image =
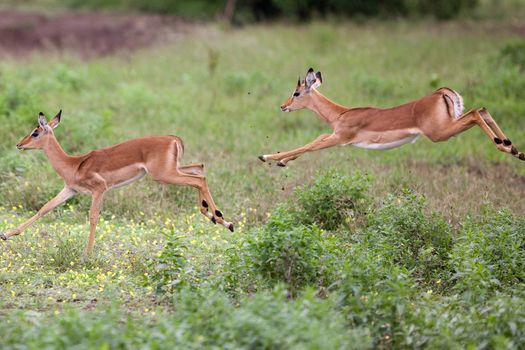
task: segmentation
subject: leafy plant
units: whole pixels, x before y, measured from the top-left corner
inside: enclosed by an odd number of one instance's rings
[[[501,291],[516,285],[522,284],[525,280],[525,221],[521,218],[516,218],[506,210],[494,212],[486,210],[481,222],[470,222],[464,226],[451,254],[451,264],[455,273],[453,277],[456,282],[455,289],[463,293],[467,298],[482,299],[491,295],[496,291]]]
[[[405,189],[400,196],[388,196],[377,210],[368,216],[368,226],[360,238],[368,244],[370,248],[383,256],[387,257],[397,264],[413,271],[415,277],[420,278],[427,282],[445,272],[447,267],[448,255],[452,247],[452,229],[445,221],[443,217],[436,213],[425,214],[425,202],[424,198]]]
[[[147,284],[153,284],[157,293],[171,293],[180,286],[184,284],[184,268],[186,265],[187,261],[184,255],[186,248],[181,242],[181,237],[173,235],[166,235],[166,240],[164,248],[158,253],[156,257],[150,260],[148,265]]]
[[[370,185],[371,177],[356,171],[351,175],[338,172],[334,168],[322,173],[318,173],[312,185],[306,185],[296,190],[295,193],[297,197],[297,205],[301,208],[299,213],[301,222],[308,224],[315,224],[324,229],[329,230],[334,230],[344,224],[347,218],[357,218],[365,208],[368,203],[365,194]]]
[[[283,230],[273,230],[266,228],[255,230],[242,244],[242,250],[241,254],[245,255],[242,260],[253,273],[261,275],[268,283],[272,284],[282,282],[286,283],[292,295],[300,288],[307,285],[327,286],[333,277],[335,258],[337,251],[334,238],[324,234],[317,226],[307,226],[299,225],[294,228]]]

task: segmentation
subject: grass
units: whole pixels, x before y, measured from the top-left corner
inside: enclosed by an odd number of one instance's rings
[[[210,188],[225,217],[236,222],[236,234],[209,223],[196,210],[196,193],[190,189],[170,187],[145,180],[107,195],[92,257],[86,257],[88,197],[77,197],[15,238],[0,245],[0,321],[4,327],[1,348],[142,348],[214,348],[421,348],[521,348],[524,342],[523,250],[525,194],[523,162],[498,152],[478,127],[438,145],[421,138],[416,144],[381,153],[348,147],[334,148],[302,156],[284,169],[258,162],[257,155],[300,146],[328,129],[308,111],[282,115],[278,108],[310,66],[323,72],[324,83],[320,90],[333,100],[351,106],[373,105],[385,107],[403,103],[447,84],[462,93],[467,107],[485,106],[518,148],[525,149],[523,69],[506,47],[524,42],[510,27],[491,30],[493,24],[466,22],[315,23],[303,26],[273,25],[231,29],[213,25],[200,25],[156,47],[83,62],[71,54],[41,53],[25,59],[4,58],[0,73],[0,231],[17,226],[63,187],[41,152],[17,152],[13,145],[34,127],[40,109],[49,116],[63,108],[63,120],[55,135],[69,153],[82,153],[145,134],[176,134],[186,141],[185,163],[203,161]],[[348,202],[331,202],[321,213],[332,218],[327,229],[320,217],[285,216],[318,208],[317,198],[339,196],[341,185],[359,189],[359,212]],[[322,177],[328,173],[337,174],[334,179]]]

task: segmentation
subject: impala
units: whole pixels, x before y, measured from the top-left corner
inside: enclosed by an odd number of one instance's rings
[[[54,135],[53,131],[60,123],[62,110],[53,119],[47,122],[43,113],[39,113],[38,122],[39,126],[21,140],[16,146],[19,150],[42,149],[56,172],[64,179],[65,186],[55,197],[48,202],[32,217],[15,229],[0,235],[1,239],[5,240],[20,233],[37,220],[56,207],[78,193],[86,193],[92,195],[92,202],[89,214],[90,229],[87,247],[87,254],[92,253],[96,227],[105,191],[129,184],[141,178],[147,173],[155,180],[160,182],[179,185],[187,185],[197,188],[199,192],[199,205],[201,213],[215,223],[222,224],[233,232],[233,224],[224,220],[222,214],[217,208],[209,191],[207,183],[203,173],[203,164],[195,164],[183,166],[179,164],[184,152],[184,146],[182,140],[176,136],[151,136],[132,139],[116,145],[93,151],[81,156],[70,156],[64,152]]]
[[[463,99],[457,92],[449,88],[440,88],[433,93],[411,102],[396,107],[383,109],[370,107],[358,108],[349,108],[333,102],[317,91],[322,82],[321,73],[310,68],[303,82],[299,79],[293,93],[280,108],[284,112],[289,112],[304,108],[310,109],[318,114],[334,131],[330,134],[323,134],[310,143],[290,151],[258,156],[261,161],[276,160],[278,166],[284,166],[304,153],[318,150],[338,145],[351,145],[362,148],[384,150],[398,147],[407,143],[413,143],[422,134],[434,142],[444,141],[470,128],[475,125],[479,125],[486,134],[493,142],[497,149],[510,154],[525,161],[525,154],[516,149],[502,131],[485,108],[479,108],[463,113]]]

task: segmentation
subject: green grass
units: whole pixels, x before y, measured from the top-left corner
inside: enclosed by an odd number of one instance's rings
[[[63,119],[55,134],[67,152],[79,154],[136,136],[173,133],[185,139],[186,151],[183,163],[203,161],[210,188],[225,217],[236,223],[236,234],[209,223],[196,210],[196,193],[191,189],[171,187],[145,180],[107,194],[92,256],[86,257],[88,197],[77,197],[10,241],[0,243],[0,320],[3,330],[1,348],[164,348],[168,347],[191,348],[384,348],[521,348],[525,340],[523,266],[525,195],[525,163],[499,152],[478,127],[438,145],[421,138],[416,144],[385,152],[339,147],[304,155],[284,169],[259,162],[256,155],[295,148],[328,130],[310,111],[281,114],[278,108],[310,66],[323,72],[322,94],[348,106],[391,106],[415,99],[445,84],[462,93],[467,108],[485,106],[518,148],[525,149],[525,80],[518,54],[505,55],[507,45],[524,42],[510,27],[494,30],[491,22],[400,22],[317,23],[303,26],[273,25],[231,29],[213,25],[194,26],[163,44],[134,53],[83,61],[70,54],[36,54],[28,59],[3,59],[0,72],[0,232],[18,225],[63,187],[42,152],[18,152],[13,146],[35,126],[39,110],[50,116],[63,108]],[[328,203],[318,215],[299,216],[321,207],[316,198],[341,196],[341,187],[356,190],[360,208],[348,201]],[[307,185],[294,195],[295,187]]]

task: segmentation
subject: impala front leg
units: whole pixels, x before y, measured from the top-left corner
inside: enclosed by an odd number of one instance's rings
[[[323,134],[310,143],[306,145],[290,151],[267,155],[260,156],[259,159],[263,161],[270,160],[280,160],[277,164],[279,166],[286,166],[287,162],[291,160],[295,159],[304,153],[318,150],[334,146],[340,144],[341,140],[337,134]]]
[[[9,237],[17,235],[24,231],[29,226],[59,205],[63,203],[76,194],[76,191],[70,188],[65,187],[52,199],[48,202],[32,217],[15,229],[11,230],[4,234],[0,232],[0,238],[4,240],[8,239]]]
[[[96,229],[97,224],[100,213],[104,192],[102,191],[100,192],[94,192],[92,195],[92,202],[91,207],[89,213],[90,231],[86,250],[87,254],[91,254],[93,250],[94,245],[94,241]]]

